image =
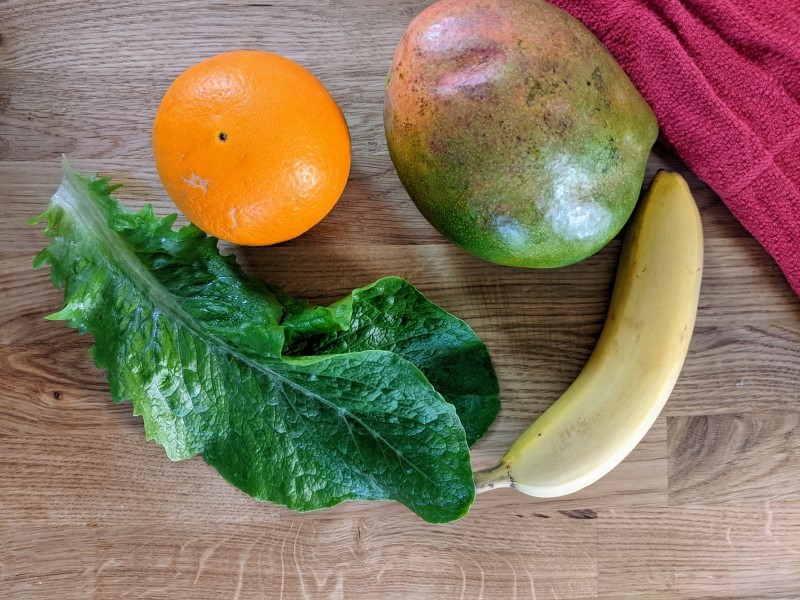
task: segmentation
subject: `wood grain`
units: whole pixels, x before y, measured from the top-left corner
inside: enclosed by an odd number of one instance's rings
[[[787,479],[786,474],[796,472],[800,467],[800,412],[781,410],[752,412],[743,414],[718,414],[689,417],[674,417],[669,420],[669,500],[671,505],[701,502],[712,495],[719,502],[743,502],[759,500],[795,500],[800,507],[800,480]]]
[[[105,374],[95,368],[88,350],[93,340],[42,317],[59,309],[63,298],[50,284],[47,270],[34,271],[30,265],[45,243],[40,226],[25,225],[42,210],[59,184],[62,153],[79,170],[109,175],[124,185],[115,195],[134,210],[151,201],[160,215],[176,211],[159,184],[150,153],[150,126],[161,95],[175,75],[202,58],[239,47],[272,50],[301,62],[319,77],[343,108],[353,139],[353,164],[345,194],[328,217],[304,236],[271,248],[221,248],[234,254],[247,271],[296,295],[326,304],[386,274],[403,275],[439,305],[465,319],[487,344],[500,379],[502,409],[490,432],[472,449],[475,467],[488,466],[573,380],[592,350],[604,320],[620,249],[619,238],[587,261],[563,269],[536,271],[489,265],[452,246],[423,219],[400,185],[386,150],[382,121],[384,78],[396,44],[409,21],[427,4],[418,0],[181,1],[82,3],[59,0],[6,0],[0,3],[0,468],[0,598],[437,598],[531,599],[608,598],[800,598],[800,303],[769,256],[743,229],[708,186],[694,176],[668,148],[657,143],[648,162],[646,182],[662,167],[684,174],[701,211],[706,242],[705,272],[696,329],[684,369],[662,416],[629,458],[602,480],[574,495],[542,501],[506,489],[480,495],[464,520],[443,526],[426,525],[399,504],[354,502],[307,515],[252,500],[228,485],[199,458],[173,464],[158,445],[144,440],[141,419],[111,401]]]
[[[15,554],[12,569],[7,574],[11,594],[67,597],[117,597],[119,590],[137,590],[134,597],[229,598],[465,598],[489,597],[496,598],[591,598],[597,595],[597,565],[594,547],[598,530],[594,513],[540,512],[523,508],[513,515],[485,515],[479,523],[469,517],[457,524],[424,532],[412,527],[401,517],[315,518],[311,517],[279,518],[259,523],[191,525],[170,522],[151,532],[136,526],[64,526],[55,531],[40,527],[14,529],[8,537]],[[82,550],[66,555],[56,549],[70,543]],[[488,544],[500,549],[490,556],[480,549]]]
[[[800,506],[795,502],[768,501],[717,505],[712,502],[696,505],[628,510],[602,510],[598,512],[598,568],[600,580],[599,594],[601,598],[761,598],[796,598],[800,585]]]

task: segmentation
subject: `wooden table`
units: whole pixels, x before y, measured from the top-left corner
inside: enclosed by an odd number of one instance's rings
[[[384,78],[401,32],[426,3],[412,0],[234,2],[71,2],[6,0],[0,4],[0,522],[0,598],[538,598],[797,598],[800,584],[800,303],[769,256],[742,228],[717,197],[662,146],[655,146],[646,177],[665,166],[685,174],[701,208],[706,238],[706,269],[696,330],[684,370],[662,416],[629,458],[603,480],[575,495],[545,502],[506,489],[480,495],[466,518],[446,526],[429,525],[394,503],[352,503],[306,515],[252,500],[228,485],[199,458],[173,464],[156,444],[145,442],[140,419],[111,402],[105,373],[96,370],[87,351],[92,339],[42,317],[58,309],[63,297],[31,263],[45,239],[24,221],[41,212],[60,181],[60,154],[64,152],[78,170],[102,172],[125,184],[117,196],[133,208],[151,200],[160,214],[175,211],[155,176],[149,132],[159,99],[177,73],[206,56],[242,47],[270,50],[299,61],[319,77],[343,107],[354,143],[351,180],[336,210],[308,234],[281,246],[235,250],[245,269],[295,295],[326,303],[384,275],[403,275],[437,303],[469,322],[490,349],[501,384],[502,411],[491,430],[473,449],[475,467],[488,466],[573,380],[591,351],[603,323],[620,246],[618,240],[579,265],[551,271],[521,270],[484,263],[451,246],[426,223],[405,194],[389,161],[381,122]]]

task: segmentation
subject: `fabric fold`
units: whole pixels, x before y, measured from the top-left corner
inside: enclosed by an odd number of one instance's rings
[[[800,296],[800,32],[800,1],[784,0],[550,0],[589,27],[614,56],[658,116],[662,138],[700,179],[713,189],[743,225],[775,259],[794,291]]]

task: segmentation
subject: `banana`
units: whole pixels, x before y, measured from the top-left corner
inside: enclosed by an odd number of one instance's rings
[[[554,497],[573,493],[597,481],[625,458],[639,442],[655,421],[672,391],[683,365],[694,326],[703,268],[703,232],[698,209],[684,179],[676,173],[659,170],[630,221],[625,237],[607,318],[595,348],[580,374],[559,399],[534,422],[511,446],[498,465],[475,473],[476,489],[480,492],[499,487],[511,487],[534,497]]]

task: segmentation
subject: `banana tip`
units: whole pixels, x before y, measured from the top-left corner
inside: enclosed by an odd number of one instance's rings
[[[482,493],[497,488],[512,487],[512,481],[506,464],[502,462],[492,467],[476,471],[473,473],[475,482],[476,493]]]

